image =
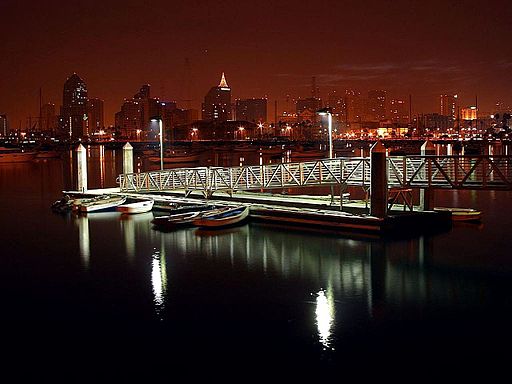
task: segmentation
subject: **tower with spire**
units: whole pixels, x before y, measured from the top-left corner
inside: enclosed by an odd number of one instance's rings
[[[219,85],[211,88],[205,97],[202,106],[202,119],[209,121],[218,121],[220,122],[230,120],[232,119],[231,94],[231,88],[229,87],[223,71]]]

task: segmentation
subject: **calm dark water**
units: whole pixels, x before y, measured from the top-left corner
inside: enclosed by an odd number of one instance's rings
[[[184,373],[191,379],[201,376],[240,380],[315,377],[342,381],[348,375],[415,379],[443,371],[470,376],[477,370],[489,376],[505,368],[511,341],[512,299],[511,192],[443,192],[436,195],[436,205],[473,207],[485,211],[481,224],[459,224],[446,233],[396,240],[358,238],[252,223],[232,229],[213,231],[189,229],[164,234],[150,227],[152,213],[124,218],[115,212],[91,214],[85,217],[65,216],[52,213],[49,207],[74,180],[69,160],[54,159],[24,164],[0,166],[0,235],[1,244],[0,277],[2,300],[4,367],[14,367],[21,378],[30,371],[55,377],[71,371],[70,381],[105,369],[113,378],[140,376],[148,381],[158,377],[169,381]],[[113,151],[94,149],[90,152],[90,187],[113,186],[122,161]]]

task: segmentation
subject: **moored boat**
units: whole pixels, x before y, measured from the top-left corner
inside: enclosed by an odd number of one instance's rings
[[[451,216],[453,221],[477,221],[481,220],[482,212],[475,209],[469,208],[445,207],[436,207],[432,210],[440,212],[442,211],[445,212],[451,212]]]
[[[148,212],[152,210],[154,204],[154,200],[142,200],[133,202],[126,203],[116,206],[116,210],[124,214],[135,214]]]
[[[249,206],[238,206],[224,211],[219,213],[199,217],[193,221],[193,224],[199,227],[205,227],[216,228],[229,226],[239,224],[249,217]]]
[[[153,219],[151,223],[159,228],[168,230],[180,228],[194,225],[194,220],[199,218],[217,214],[227,210],[229,207],[222,207],[218,208],[214,206],[208,206],[208,209],[204,209],[200,211],[191,211],[173,214],[172,215],[160,216]]]
[[[90,201],[85,202],[80,204],[78,210],[83,213],[95,212],[115,209],[117,207],[122,204],[126,202],[126,197],[122,196],[109,196],[102,199],[93,199]]]

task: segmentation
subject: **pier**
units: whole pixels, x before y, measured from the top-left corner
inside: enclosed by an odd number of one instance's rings
[[[137,173],[133,172],[133,149],[128,142],[123,148],[123,158],[124,172],[117,177],[118,188],[94,190],[87,190],[87,175],[81,148],[77,148],[78,160],[77,172],[78,176],[77,191],[65,192],[71,194],[120,194],[135,198],[143,196],[185,204],[195,204],[199,203],[225,205],[241,204],[249,205],[252,219],[276,224],[339,231],[353,231],[368,234],[390,234],[399,232],[422,231],[450,226],[450,215],[431,211],[434,194],[437,189],[512,190],[512,156],[490,155],[457,156],[432,154],[430,142],[426,141],[420,155],[388,156],[384,147],[379,141],[374,145],[369,157],[346,157],[291,163],[230,167],[199,167],[179,168]],[[279,190],[294,188],[306,189],[325,186],[336,187],[340,195],[316,196],[305,193],[299,196],[279,194]],[[348,198],[347,187],[360,187],[366,192],[366,199],[355,201]],[[419,205],[413,205],[412,196],[419,193]]]

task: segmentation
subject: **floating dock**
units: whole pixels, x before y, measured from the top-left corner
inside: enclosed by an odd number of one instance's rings
[[[219,196],[213,199],[206,199],[200,194],[190,194],[185,197],[185,192],[175,191],[171,193],[130,193],[120,192],[119,188],[88,190],[86,194],[75,191],[66,191],[62,193],[72,196],[84,196],[109,194],[126,196],[133,199],[142,198],[151,198],[157,201],[187,205],[191,204],[236,205],[242,204],[250,206],[250,220],[257,222],[275,225],[299,228],[307,230],[324,231],[339,233],[358,233],[372,237],[388,236],[400,237],[418,233],[435,232],[450,229],[452,222],[450,212],[419,211],[407,212],[391,210],[385,218],[374,217],[369,214],[364,201],[344,201],[342,211],[339,201],[328,196],[294,195],[286,195],[263,193],[237,193],[232,196]]]

